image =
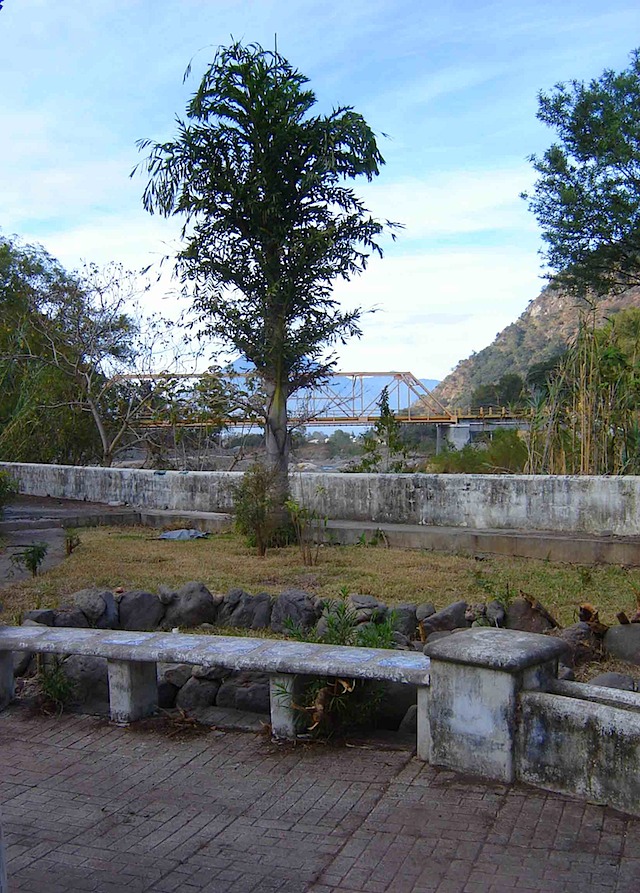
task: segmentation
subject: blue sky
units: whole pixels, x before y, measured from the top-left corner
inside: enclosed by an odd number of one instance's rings
[[[217,46],[235,38],[272,47],[277,32],[278,50],[309,77],[321,110],[348,103],[362,113],[377,133],[387,163],[377,181],[356,186],[375,215],[406,224],[397,242],[358,279],[335,288],[344,305],[380,309],[363,319],[364,337],[340,349],[340,367],[345,370],[408,370],[423,377],[442,378],[461,359],[487,345],[540,292],[540,240],[535,221],[518,195],[533,182],[527,155],[544,150],[553,137],[536,119],[537,92],[563,80],[597,77],[605,68],[626,68],[630,51],[640,44],[640,8],[635,0],[539,2],[436,2],[432,0],[322,0],[5,0],[0,13],[0,109],[3,135],[0,171],[0,230],[42,244],[70,269],[87,260],[102,264],[114,259],[135,270],[157,260],[177,245],[179,223],[148,216],[140,205],[144,180],[128,176],[139,159],[135,140],[167,138]],[[148,299],[157,309],[168,314],[176,309],[167,280]],[[193,77],[183,86],[184,68],[194,55]]]

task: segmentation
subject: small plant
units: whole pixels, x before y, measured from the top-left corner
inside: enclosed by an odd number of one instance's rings
[[[296,711],[298,724],[301,730],[325,737],[370,723],[374,717],[384,694],[384,686],[364,680],[322,677],[311,680],[300,695],[299,703],[291,703],[292,708]],[[383,620],[373,615],[371,622],[359,623],[357,612],[346,600],[348,590],[346,586],[341,588],[342,598],[328,601],[325,605],[320,623],[307,632],[289,621],[284,623],[288,634],[297,640],[325,644],[374,648],[393,648],[393,638],[395,623],[395,612],[389,612]]]
[[[21,551],[14,553],[11,557],[11,561],[15,566],[24,568],[31,572],[32,576],[36,577],[48,551],[48,544],[45,542],[36,542],[24,547]]]
[[[80,537],[77,534],[74,529],[67,529],[65,532],[65,554],[69,557],[81,543]]]
[[[284,503],[289,514],[302,557],[304,566],[314,566],[318,563],[319,551],[323,538],[322,533],[327,523],[327,518],[321,518],[315,510],[310,509],[293,499],[289,499]]]
[[[274,490],[276,479],[274,471],[257,462],[244,473],[242,481],[232,488],[235,507],[235,522],[237,530],[246,537],[250,545],[256,547],[258,555],[263,557],[272,541],[275,530],[274,512],[276,505]]]
[[[63,668],[61,658],[53,656],[50,664],[45,666],[44,655],[38,655],[38,664],[36,681],[38,686],[43,710],[60,715],[68,704],[73,700],[75,687],[66,675]]]

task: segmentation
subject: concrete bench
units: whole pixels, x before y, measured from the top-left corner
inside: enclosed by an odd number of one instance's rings
[[[190,663],[194,665],[214,666],[234,671],[246,670],[270,674],[270,705],[272,733],[278,737],[295,738],[295,712],[291,706],[298,676],[322,676],[392,681],[418,685],[418,741],[425,732],[426,696],[429,680],[430,658],[418,653],[254,638],[196,635],[160,632],[144,632],[38,627],[0,627],[0,709],[8,703],[14,696],[13,651],[23,651],[50,654],[80,654],[107,658],[111,719],[118,722],[129,722],[152,714],[157,708],[157,663]]]

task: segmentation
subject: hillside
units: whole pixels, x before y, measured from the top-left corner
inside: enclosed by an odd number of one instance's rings
[[[500,332],[492,343],[482,350],[459,362],[455,370],[443,380],[434,391],[437,397],[452,408],[457,406],[468,407],[474,389],[480,385],[496,382],[507,373],[517,373],[524,377],[531,365],[548,359],[564,349],[576,332],[581,309],[587,309],[587,303],[569,295],[550,285],[530,304],[517,320]],[[601,299],[598,304],[598,317],[603,319],[612,313],[632,306],[640,307],[640,287],[635,287],[618,295]]]

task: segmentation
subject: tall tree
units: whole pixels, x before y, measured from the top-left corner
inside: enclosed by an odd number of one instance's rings
[[[538,118],[557,132],[558,140],[540,157],[532,156],[531,161],[539,176],[532,195],[524,195],[540,224],[546,245],[545,254],[556,281],[580,295],[612,293],[640,283],[640,50],[634,50],[629,68],[619,73],[608,70],[588,84],[576,81],[556,85],[552,92],[539,94]]]
[[[150,177],[142,200],[150,213],[184,215],[183,238],[187,241],[176,262],[182,281],[194,290],[194,308],[204,327],[203,332],[215,336],[254,364],[263,382],[266,453],[277,480],[277,502],[282,505],[287,494],[290,439],[286,400],[294,391],[326,377],[335,360],[326,356],[326,347],[359,334],[360,309],[343,312],[332,294],[332,283],[338,278],[348,279],[364,270],[370,253],[381,253],[378,239],[386,225],[373,219],[346,181],[361,175],[371,180],[384,162],[371,129],[351,107],[339,107],[327,115],[312,115],[316,99],[306,78],[278,53],[236,43],[219,49],[187,107],[186,120],[178,120],[178,136],[165,144],[142,140],[139,148],[151,150],[143,165]]]
[[[39,246],[21,246],[14,240],[0,240],[0,383],[0,455],[30,460],[83,462],[98,459],[110,466],[116,452],[131,436],[141,415],[150,413],[171,383],[169,376],[156,386],[122,377],[126,373],[150,372],[154,350],[166,337],[165,321],[133,317],[130,303],[138,287],[136,278],[113,263],[103,270],[89,265],[81,274],[69,274]]]

